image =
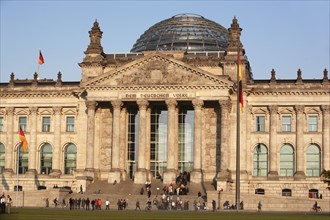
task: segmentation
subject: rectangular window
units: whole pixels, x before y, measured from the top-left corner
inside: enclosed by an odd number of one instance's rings
[[[256,131],[259,132],[265,132],[265,116],[256,116]]]
[[[308,131],[311,132],[317,132],[318,130],[318,117],[316,116],[309,116],[308,119]]]
[[[68,116],[66,119],[66,132],[74,132],[74,117],[72,116]]]
[[[282,116],[282,131],[285,132],[291,132],[291,116]]]
[[[50,132],[50,117],[43,117],[42,120],[42,132]]]
[[[26,131],[27,117],[26,116],[23,116],[19,117],[19,128],[20,128],[25,132]]]
[[[0,132],[3,132],[4,131],[3,118],[4,117],[0,117]]]

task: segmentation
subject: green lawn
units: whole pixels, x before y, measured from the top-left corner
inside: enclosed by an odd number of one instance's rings
[[[142,211],[117,211],[113,210],[109,211],[101,210],[103,211],[94,211],[74,210],[74,211],[58,209],[28,208],[12,208],[12,214],[0,214],[0,220],[74,220],[91,220],[112,219],[110,220],[120,219],[124,220],[129,219],[139,220],[140,219],[146,220],[145,219],[184,220],[198,220],[205,219],[209,220],[216,219],[221,219],[236,220],[240,219],[245,220],[307,220],[330,220],[329,213],[320,213],[316,214],[310,213],[290,213],[268,212],[259,213],[253,212],[239,212],[233,211],[209,212],[179,211],[148,211],[150,212]]]

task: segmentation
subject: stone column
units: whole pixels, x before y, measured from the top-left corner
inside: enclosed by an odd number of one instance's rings
[[[304,140],[303,134],[304,136],[303,130],[303,126],[304,114],[303,116],[304,110],[304,106],[300,105],[297,105],[293,108],[295,108],[296,114],[296,154],[297,168],[296,172],[294,176],[295,179],[301,179],[305,178],[304,165],[304,161],[305,157],[303,147],[304,149],[303,142],[303,138]]]
[[[138,144],[138,164],[137,162],[138,167],[137,171],[135,174],[134,183],[142,184],[146,182],[147,178],[146,167],[146,110],[148,105],[148,101],[146,100],[139,100],[137,102],[139,109],[139,128],[138,135],[139,133]]]
[[[6,108],[7,120],[7,128],[6,133],[7,143],[5,151],[5,170],[3,170],[7,173],[13,173],[14,165],[15,163],[16,165],[17,161],[13,160],[13,152],[14,147],[13,142],[13,132],[14,116],[13,118],[14,108],[12,107],[8,107]]]
[[[192,103],[194,107],[194,161],[193,170],[191,173],[191,182],[196,183],[200,183],[202,180],[202,112],[203,100],[195,99],[192,102]]]
[[[37,140],[37,114],[38,108],[36,107],[31,107],[30,109],[31,117],[30,126],[31,124],[30,137],[30,142],[28,148],[29,155],[28,156],[28,173],[35,174],[36,174],[36,154],[37,148],[36,144]]]
[[[177,126],[175,123],[175,109],[177,105],[177,101],[172,99],[167,99],[166,102],[168,110],[167,141],[167,169],[165,173],[164,174],[163,180],[164,184],[167,184],[175,182],[177,173],[176,174],[175,166],[175,162],[177,163],[177,161],[175,161],[175,157],[174,155],[178,153],[174,151],[175,143],[174,144],[175,138],[175,126]]]
[[[85,175],[89,176],[94,177],[94,145],[95,125],[95,113],[96,105],[97,105],[96,101],[86,101],[87,111],[87,132],[86,137],[87,135],[86,155],[86,160]]]
[[[270,113],[270,125],[269,129],[270,133],[269,140],[269,149],[270,147],[269,156],[269,169],[268,178],[273,180],[278,179],[278,168],[277,163],[278,165],[277,154],[278,154],[277,147],[277,123],[278,119],[277,118],[278,110],[278,106],[276,105],[267,106]]]
[[[119,146],[120,152],[120,158],[119,165],[121,172],[121,180],[124,181],[127,179],[127,165],[126,161],[127,155],[127,123],[127,110],[126,108],[122,108],[121,110],[120,123],[120,148]]]
[[[52,171],[50,175],[53,176],[59,176],[61,173],[60,165],[61,151],[61,117],[62,107],[58,106],[54,106],[56,107],[53,107],[54,117],[54,143],[52,159]]]
[[[147,177],[150,181],[152,177],[152,176],[150,172],[150,141],[151,133],[150,135],[151,129],[151,108],[149,107],[146,112],[146,153],[145,157],[146,159],[146,163]]]
[[[221,128],[220,132],[221,138],[220,155],[220,171],[218,176],[219,180],[224,181],[225,181],[230,178],[230,171],[228,166],[229,150],[229,126],[228,128],[229,122],[229,113],[231,109],[232,106],[230,100],[227,100],[223,101],[219,101],[219,102],[221,109]]]
[[[322,162],[323,160],[322,168],[326,170],[330,170],[330,107],[329,105],[328,105],[321,106],[321,107],[323,115],[322,126],[322,147],[323,154]]]
[[[117,183],[119,183],[121,179],[120,166],[119,168],[120,154],[120,148],[119,150],[120,144],[120,111],[123,104],[120,100],[114,100],[116,101],[111,101],[111,104],[113,108],[113,119],[112,140],[112,150],[111,165],[111,169],[109,173],[108,182],[110,183],[114,183],[112,182],[117,181]]]

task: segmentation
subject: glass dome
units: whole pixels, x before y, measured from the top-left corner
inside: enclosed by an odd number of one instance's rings
[[[217,23],[195,14],[179,14],[157,23],[144,32],[136,42],[130,52],[152,51],[161,50],[199,51],[222,51],[226,49],[229,41],[229,33],[227,29]]]

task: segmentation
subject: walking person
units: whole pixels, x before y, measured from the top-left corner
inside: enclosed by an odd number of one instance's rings
[[[106,210],[110,210],[110,207],[109,209],[110,203],[108,199],[107,199],[105,203],[106,207]]]
[[[258,212],[261,212],[262,206],[261,201],[259,201],[258,204],[257,209],[258,207]]]
[[[141,212],[140,203],[138,199],[136,202],[136,206],[135,210],[139,209]]]
[[[6,204],[7,213],[10,214],[11,212],[12,199],[11,198],[8,194]]]

